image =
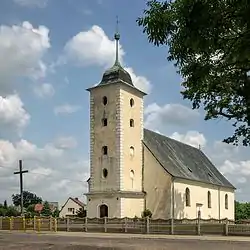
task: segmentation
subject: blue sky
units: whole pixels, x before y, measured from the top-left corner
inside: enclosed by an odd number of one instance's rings
[[[120,52],[122,63],[132,74],[133,81],[141,88],[149,93],[145,100],[145,126],[195,146],[201,145],[203,149],[227,177],[238,187],[237,199],[246,200],[247,188],[250,172],[250,158],[247,154],[247,149],[234,147],[220,142],[225,136],[232,134],[231,125],[224,121],[203,121],[203,112],[190,110],[191,104],[181,99],[180,88],[181,79],[172,64],[167,62],[167,47],[158,48],[148,43],[147,38],[136,24],[136,20],[146,6],[144,0],[134,1],[132,8],[126,1],[104,0],[3,0],[0,11],[0,57],[3,52],[0,64],[0,94],[2,105],[0,109],[0,165],[3,170],[1,187],[7,191],[0,195],[0,199],[7,199],[14,192],[18,192],[18,180],[12,173],[12,169],[17,167],[17,159],[21,157],[24,161],[24,166],[31,171],[26,178],[26,189],[31,189],[49,200],[58,199],[63,202],[69,195],[81,197],[86,188],[85,180],[88,176],[89,136],[89,94],[85,89],[99,82],[105,69],[113,64],[115,48],[112,41],[116,23],[116,14],[120,21],[119,27],[121,35]],[[53,195],[51,191],[61,190],[60,195]]]

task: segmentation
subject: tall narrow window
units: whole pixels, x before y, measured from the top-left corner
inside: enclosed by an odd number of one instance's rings
[[[108,101],[106,96],[104,96],[103,99],[103,104],[106,105],[107,105],[107,103]]]
[[[130,100],[130,106],[133,107],[134,105],[134,99],[132,97]]]
[[[228,194],[226,194],[225,197],[225,209],[228,209]]]
[[[190,207],[191,206],[190,199],[190,192],[189,188],[186,188],[185,192],[186,206]]]
[[[132,119],[130,119],[130,127],[134,127],[134,120]]]
[[[209,190],[207,196],[208,204],[208,208],[211,208],[211,194]]]
[[[102,121],[102,126],[107,126],[107,118],[103,118]]]
[[[132,145],[130,148],[130,156],[133,157],[134,155],[134,147]]]
[[[108,147],[107,146],[103,146],[102,149],[102,153],[103,155],[107,155],[108,153]]]

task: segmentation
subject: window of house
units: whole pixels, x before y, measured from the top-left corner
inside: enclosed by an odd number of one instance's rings
[[[106,105],[107,105],[108,100],[106,96],[104,96],[103,99],[103,104]]]
[[[225,197],[225,209],[228,209],[228,194],[226,194]]]
[[[191,206],[190,199],[190,192],[189,188],[186,188],[185,194],[186,206],[190,207]]]
[[[211,193],[209,190],[207,195],[208,203],[208,208],[211,208]]]
[[[107,146],[103,146],[102,149],[102,153],[103,155],[107,155],[108,153],[108,147]]]
[[[132,119],[130,119],[130,127],[134,127],[134,120]]]
[[[130,148],[130,156],[133,157],[134,155],[134,147],[132,145]]]
[[[107,178],[108,174],[108,171],[105,167],[103,170],[103,177],[106,178]]]
[[[103,118],[102,121],[102,126],[107,126],[107,118]]]
[[[75,209],[73,208],[68,208],[68,212],[74,214],[75,213]]]
[[[130,100],[130,106],[133,107],[134,105],[134,99],[132,97]]]

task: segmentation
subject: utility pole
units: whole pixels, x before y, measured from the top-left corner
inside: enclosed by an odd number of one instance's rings
[[[22,160],[19,160],[19,171],[13,173],[15,174],[19,174],[20,178],[20,189],[21,205],[21,215],[23,215],[23,175],[24,173],[28,173],[28,170],[23,170],[22,165]]]

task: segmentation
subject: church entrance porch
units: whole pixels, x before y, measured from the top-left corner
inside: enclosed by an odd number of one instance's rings
[[[108,206],[105,204],[103,204],[99,206],[99,214],[100,218],[107,217],[109,217],[108,212]]]

